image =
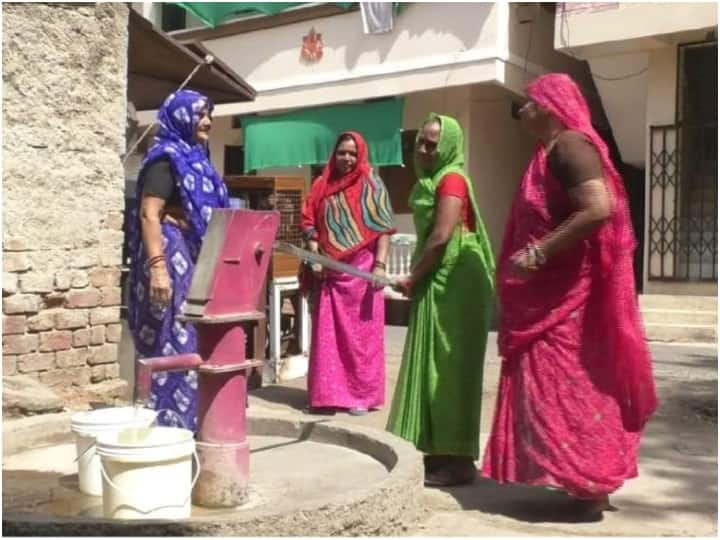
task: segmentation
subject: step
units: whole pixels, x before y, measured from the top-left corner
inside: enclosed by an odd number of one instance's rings
[[[639,300],[640,306],[643,311],[646,309],[671,310],[685,310],[712,311],[717,312],[717,296],[711,296],[670,295],[655,294],[640,295]]]
[[[673,342],[682,342],[705,343],[712,344],[717,342],[717,326],[713,325],[667,324],[645,323],[646,338],[650,341]]]
[[[682,325],[688,324],[692,325],[713,326],[717,324],[717,312],[713,311],[670,309],[642,309],[642,315],[644,323],[659,324]]]

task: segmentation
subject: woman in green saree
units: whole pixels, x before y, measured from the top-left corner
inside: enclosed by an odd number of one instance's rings
[[[389,431],[411,442],[425,454],[425,485],[442,486],[472,483],[478,474],[473,461],[478,459],[483,365],[488,331],[494,309],[494,262],[487,235],[476,205],[471,180],[464,171],[463,134],[458,122],[450,117],[431,114],[418,133],[415,152],[415,168],[418,179],[409,198],[418,237],[411,275],[399,281],[398,286],[413,302],[400,372],[387,427]]]

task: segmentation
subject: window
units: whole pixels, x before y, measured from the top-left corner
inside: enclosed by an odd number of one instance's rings
[[[395,213],[410,213],[410,209],[408,205],[409,196],[416,179],[413,166],[414,160],[414,149],[417,130],[411,130],[402,132],[402,159],[405,166],[381,166],[379,172],[386,186],[390,196],[392,206]]]
[[[166,32],[185,29],[186,27],[186,13],[184,8],[170,3],[163,3],[161,6],[161,29]]]
[[[694,125],[716,124],[718,112],[717,94],[718,90],[717,81],[718,65],[717,42],[704,42],[704,43],[681,45],[678,51],[678,79],[676,116],[679,123]]]
[[[311,165],[310,169],[311,173],[310,175],[311,177],[311,182],[314,182],[315,179],[321,175],[324,169],[325,165],[321,164],[322,165]]]
[[[224,175],[252,175],[256,174],[256,171],[250,171],[247,173],[244,172],[244,147],[241,145],[226,145],[224,155]]]

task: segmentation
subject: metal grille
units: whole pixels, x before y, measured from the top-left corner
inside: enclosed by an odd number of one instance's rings
[[[650,126],[650,154],[649,243],[649,279],[683,281],[715,281],[717,277],[717,125],[676,125]]]
[[[277,240],[291,243],[302,248],[302,236],[300,230],[301,206],[302,202],[301,197],[301,192],[298,190],[278,190],[276,194],[275,209],[281,213],[281,222]]]

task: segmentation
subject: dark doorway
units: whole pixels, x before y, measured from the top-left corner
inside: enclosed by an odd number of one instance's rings
[[[694,281],[715,281],[717,277],[717,131],[718,105],[718,65],[717,42],[706,42],[695,44],[681,45],[678,50],[678,85],[677,118],[679,145],[679,188],[676,214],[679,218],[676,243],[675,276]]]

